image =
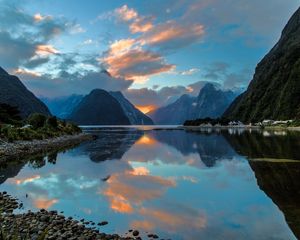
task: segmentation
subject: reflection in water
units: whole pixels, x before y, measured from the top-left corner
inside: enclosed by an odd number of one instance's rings
[[[112,233],[124,233],[129,229],[139,229],[145,236],[146,232],[158,234],[161,238],[184,239],[294,239],[294,234],[299,237],[299,187],[299,167],[297,163],[277,163],[249,161],[245,158],[300,159],[295,149],[299,144],[300,137],[295,133],[237,132],[188,132],[176,130],[158,131],[139,131],[132,129],[120,129],[112,131],[95,131],[96,139],[64,153],[53,154],[39,158],[35,157],[23,163],[0,167],[0,191],[5,190],[22,200],[26,209],[56,209],[78,219],[83,218],[97,222],[106,220],[110,223],[100,229]]]
[[[280,163],[258,162],[250,161],[250,165],[254,172],[259,186],[273,201],[280,209],[284,214],[287,222],[293,232],[298,239],[300,238],[300,163]]]
[[[101,131],[99,135],[95,131],[96,140],[91,142],[85,143],[80,147],[82,151],[87,153],[92,161],[97,162],[114,159],[118,159],[122,158],[123,154],[142,136],[142,132],[138,131],[130,130],[120,130],[112,132],[110,131]]]
[[[300,160],[300,132],[274,131],[262,131],[264,132],[257,131],[253,131],[250,133],[249,131],[245,131],[241,134],[236,134],[232,135],[224,133],[224,135],[228,141],[234,148],[238,153],[253,159],[258,158],[283,159],[287,159]]]

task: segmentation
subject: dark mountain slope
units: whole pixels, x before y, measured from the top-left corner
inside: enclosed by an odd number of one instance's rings
[[[63,119],[66,119],[78,105],[82,100],[84,96],[83,95],[79,95],[73,94],[73,95],[51,99],[52,98],[41,98],[41,99],[47,106],[53,115]]]
[[[183,124],[187,119],[191,120],[199,118],[203,118],[207,117],[216,118],[221,116],[233,100],[235,98],[236,94],[231,91],[223,91],[219,89],[212,83],[207,83],[200,91],[198,97],[193,97],[186,94],[181,96],[178,100],[173,103],[166,106],[158,109],[148,114],[153,120],[157,124]]]
[[[239,96],[224,113],[224,117],[239,120],[246,122],[251,122],[260,121],[264,119],[273,119],[280,120],[300,118],[300,7],[294,14],[284,29],[279,41],[257,66],[254,77],[245,93]]]
[[[9,74],[4,70],[0,66],[0,103],[4,103],[13,106],[18,107],[21,117],[24,118],[28,117],[31,113],[41,113],[46,115],[50,115],[49,111],[45,104],[39,100],[36,96],[25,87],[18,77]]]
[[[124,112],[132,125],[153,125],[153,122],[150,117],[147,116],[136,108],[135,107],[135,106],[124,97],[122,93],[118,91],[119,92],[109,92],[120,104]]]
[[[77,107],[74,109],[69,118],[72,121],[78,124],[85,125],[130,125],[130,122],[128,118],[125,114],[121,106],[117,100],[107,92],[103,90],[99,89],[94,89],[91,93],[84,97]]]

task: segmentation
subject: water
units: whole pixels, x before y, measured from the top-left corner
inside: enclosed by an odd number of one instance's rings
[[[267,132],[234,130],[219,131],[189,132],[174,129],[162,130],[127,128],[101,128],[91,131],[97,135],[97,139],[64,152],[48,154],[48,156],[34,156],[19,163],[14,163],[0,168],[0,191],[5,191],[19,198],[24,204],[24,210],[36,210],[42,208],[62,211],[67,216],[99,222],[105,220],[110,224],[99,228],[103,232],[124,234],[130,229],[139,229],[145,237],[149,233],[158,234],[160,238],[171,239],[295,239],[300,237],[300,160],[300,133],[279,131]]]

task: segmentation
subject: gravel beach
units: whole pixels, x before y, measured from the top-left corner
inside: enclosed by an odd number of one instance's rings
[[[73,146],[85,141],[91,140],[93,139],[92,135],[82,133],[75,135],[67,135],[59,137],[48,139],[41,140],[23,141],[16,141],[11,143],[3,141],[4,140],[0,139],[0,163],[11,160],[16,160],[21,159],[29,155],[42,153],[46,153],[50,151],[53,151]]]
[[[135,239],[137,240],[142,238],[135,236],[122,237],[116,234],[109,234],[101,233],[95,228],[96,223],[87,222],[75,220],[71,217],[67,218],[56,211],[49,211],[42,209],[37,212],[33,212],[29,211],[25,213],[15,214],[12,212],[16,209],[21,207],[21,204],[16,199],[11,197],[5,192],[0,193],[0,239],[20,239],[43,240],[61,240],[66,239],[73,240],[77,239],[82,240],[112,240]],[[102,223],[98,223],[99,227]],[[90,227],[85,225],[93,225]]]

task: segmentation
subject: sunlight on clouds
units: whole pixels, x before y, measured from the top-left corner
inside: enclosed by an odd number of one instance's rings
[[[14,69],[13,74],[21,75],[25,75],[34,77],[38,77],[42,76],[41,74],[32,70],[24,69],[26,68],[19,68],[15,70]]]
[[[204,26],[200,24],[194,24],[190,26],[181,25],[178,23],[174,21],[170,21],[165,24],[161,24],[157,26],[148,34],[141,40],[142,44],[146,44],[155,45],[170,41],[175,41],[181,39],[185,40],[191,38],[196,40],[201,37],[204,33]]]
[[[128,8],[128,6],[127,5],[123,5],[122,7],[116,9],[115,12],[120,19],[124,21],[128,21],[133,19],[137,17],[138,15],[138,13],[133,9],[132,8]]]
[[[36,22],[40,22],[47,19],[52,19],[52,17],[48,15],[47,16],[43,16],[39,13],[36,13],[33,17],[34,21]]]
[[[146,32],[150,31],[154,26],[150,20],[146,20],[145,18],[140,18],[136,19],[132,24],[130,24],[129,28],[131,32],[131,33]]]
[[[133,175],[138,175],[142,176],[145,175],[149,175],[150,171],[145,167],[141,167],[143,166],[139,167],[136,167],[132,170],[134,171],[129,172]]]
[[[110,45],[110,55],[115,56],[119,56],[126,52],[128,52],[132,47],[135,43],[135,40],[133,39],[123,39],[116,41]]]
[[[58,50],[53,47],[55,46],[49,45],[38,45],[36,48],[36,54],[41,56],[45,56],[49,55],[58,54],[59,52]]]

